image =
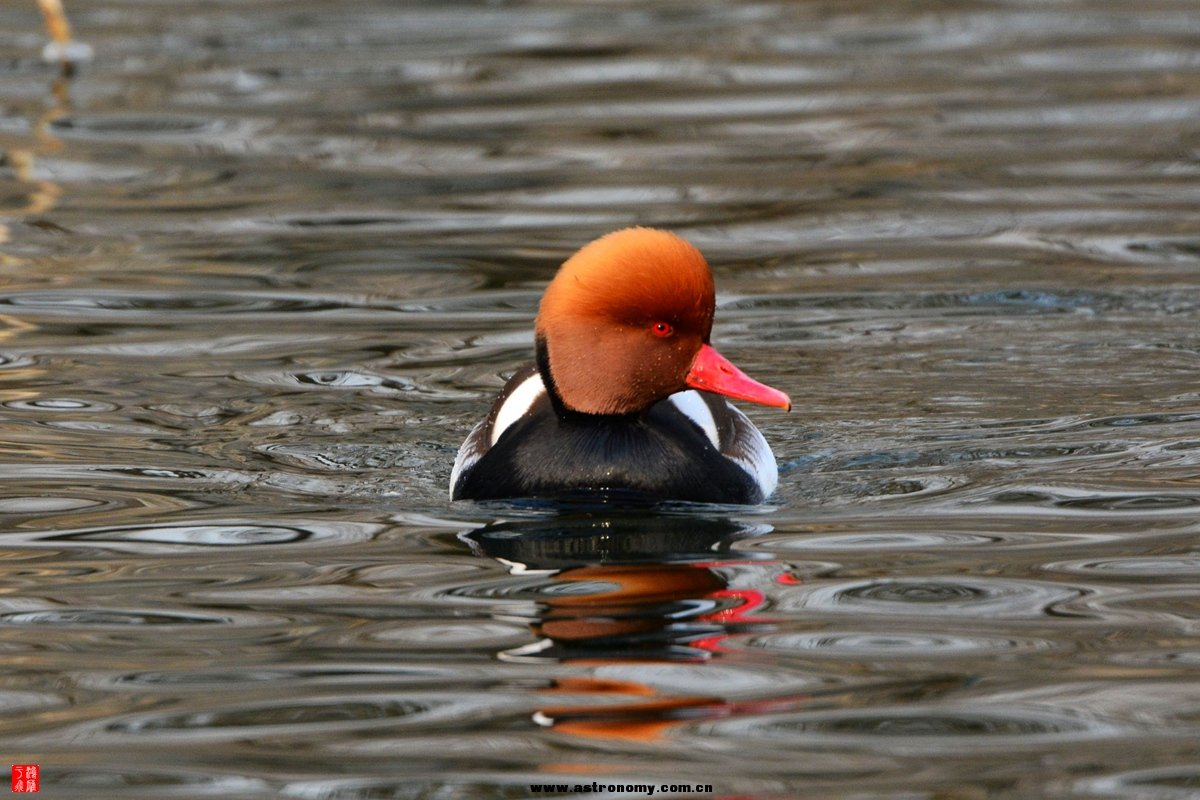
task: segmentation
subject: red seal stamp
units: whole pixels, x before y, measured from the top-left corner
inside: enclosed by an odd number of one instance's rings
[[[40,767],[36,764],[20,764],[11,766],[11,792],[16,793],[35,793],[39,791],[40,785]]]

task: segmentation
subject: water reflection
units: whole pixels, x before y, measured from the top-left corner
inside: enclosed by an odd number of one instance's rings
[[[716,783],[728,797],[1099,797],[1195,795],[1200,637],[1196,517],[1200,455],[1197,126],[1200,92],[1196,1],[846,4],[779,2],[454,3],[80,3],[71,22],[99,56],[67,79],[37,55],[45,38],[32,0],[0,4],[0,645],[8,670],[0,743],[39,762],[54,796],[201,794],[244,797],[525,796],[535,778],[603,773]],[[455,449],[503,378],[527,358],[537,298],[565,254],[607,230],[635,223],[674,228],[709,253],[722,294],[715,340],[804,400],[793,416],[756,418],[786,468],[775,509],[739,521],[740,512],[538,516],[447,506],[444,489]]]
[[[756,624],[745,616],[762,601],[751,592],[731,588],[721,566],[747,560],[769,561],[766,554],[729,554],[732,543],[769,532],[770,526],[718,518],[599,513],[495,523],[463,535],[478,553],[505,563],[513,574],[545,573],[551,584],[542,591],[539,617],[530,627],[541,637],[538,642],[501,654],[501,658],[558,660],[625,659],[703,660],[722,635]]]
[[[559,662],[598,665],[625,662],[701,662],[709,659],[731,633],[772,630],[770,624],[753,616],[763,599],[760,591],[733,587],[722,568],[745,560],[769,561],[769,556],[730,554],[733,543],[770,532],[770,525],[747,523],[719,517],[659,516],[648,514],[592,513],[491,524],[463,536],[478,553],[505,563],[513,574],[544,572],[552,583],[544,590],[537,618],[529,624],[538,641],[497,654],[502,660]],[[732,705],[718,695],[665,696],[649,683],[592,676],[559,677],[544,692],[564,698],[538,709],[535,720],[566,734],[635,740],[656,738],[678,722],[732,714]]]

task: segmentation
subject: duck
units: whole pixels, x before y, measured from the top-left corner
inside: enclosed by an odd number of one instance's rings
[[[543,294],[535,321],[535,358],[508,379],[486,417],[474,426],[457,452],[450,479],[450,500],[511,500],[522,499],[660,502],[672,501],[743,505],[761,503],[775,491],[779,477],[775,457],[763,435],[729,398],[790,410],[789,395],[749,377],[710,345],[715,306],[715,286],[708,263],[697,248],[673,232],[636,226],[613,232],[586,244],[563,263]]]

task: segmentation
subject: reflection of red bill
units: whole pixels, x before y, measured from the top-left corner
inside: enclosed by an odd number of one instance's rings
[[[699,617],[698,619],[724,625],[737,622],[749,624],[766,621],[749,615],[755,610],[763,606],[765,602],[765,596],[762,592],[752,589],[727,589],[708,594],[707,597],[727,601],[731,599],[738,601],[735,605]],[[695,640],[690,643],[692,647],[703,649],[715,653],[725,651],[723,644],[729,634],[727,630],[715,635]]]

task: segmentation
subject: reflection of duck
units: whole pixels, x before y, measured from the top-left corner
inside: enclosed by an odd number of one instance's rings
[[[566,261],[545,292],[536,321],[536,362],[513,375],[485,419],[476,426],[460,449],[450,481],[453,499],[556,497],[581,491],[631,493],[646,499],[733,503],[759,503],[774,490],[777,480],[776,462],[764,438],[748,418],[717,394],[790,409],[789,397],[746,376],[709,344],[715,304],[713,281],[706,261],[694,247],[671,233],[634,227],[613,233],[592,242]]]
[[[579,511],[575,513],[542,516],[491,524],[465,533],[461,536],[478,554],[534,570],[555,570],[597,565],[661,565],[715,561],[728,554],[733,543],[770,532],[772,526],[700,515]],[[737,553],[737,561],[768,558],[760,554]]]
[[[709,656],[707,649],[699,645],[727,632],[728,618],[717,617],[743,605],[744,599],[728,591],[728,580],[714,567],[720,560],[735,541],[767,531],[769,527],[716,518],[608,514],[553,517],[492,525],[463,535],[478,552],[514,566],[514,571],[553,570],[553,587],[541,597],[545,608],[531,627],[544,638],[536,644],[504,654],[504,658],[556,658],[562,660],[635,659],[701,660]],[[737,561],[753,560],[739,555]]]
[[[688,645],[690,641],[714,636],[719,629],[702,621],[703,613],[717,610],[718,604],[712,595],[725,589],[727,584],[716,571],[697,565],[630,565],[608,566],[598,565],[566,570],[555,576],[556,582],[566,588],[561,596],[547,601],[542,620],[532,628],[555,644],[554,651],[561,660],[635,658],[699,660],[707,655]]]
[[[738,540],[769,531],[770,527],[695,516],[584,514],[499,523],[463,535],[476,551],[511,565],[513,572],[553,570],[552,585],[541,596],[543,608],[531,628],[542,637],[538,643],[501,654],[506,660],[551,659],[598,666],[629,661],[705,661],[720,649],[720,641],[729,633],[770,628],[769,623],[749,615],[763,602],[755,589],[732,589],[720,567],[766,558],[740,555],[729,559],[729,547]],[[755,705],[731,703],[716,694],[704,696],[663,696],[652,685],[583,675],[558,678],[546,691],[553,699],[534,716],[537,721],[570,735],[642,741],[659,737],[685,720],[726,716],[738,707]],[[594,696],[597,702],[578,703],[581,696]]]

